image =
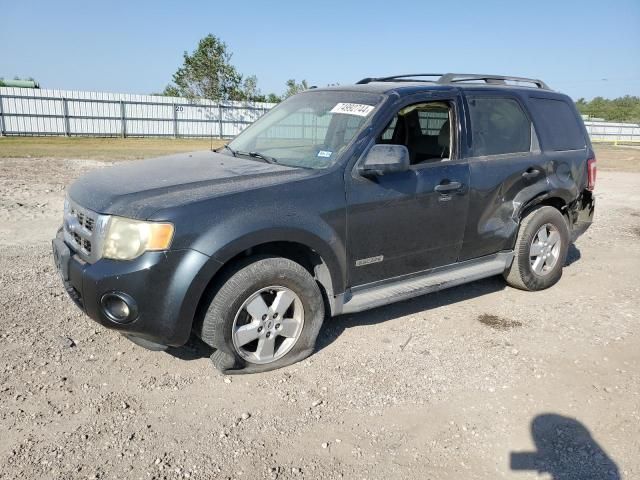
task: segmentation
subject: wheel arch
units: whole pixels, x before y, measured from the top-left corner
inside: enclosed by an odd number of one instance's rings
[[[334,312],[334,296],[342,292],[344,288],[338,259],[334,254],[327,252],[328,246],[320,252],[318,248],[311,247],[310,242],[304,242],[288,239],[270,239],[259,243],[239,239],[216,254],[212,261],[217,263],[218,267],[210,277],[198,298],[193,323],[196,327],[201,322],[211,298],[224,279],[235,271],[237,265],[254,257],[275,256],[286,258],[299,264],[311,274],[319,285],[328,311]]]
[[[534,209],[539,206],[550,206],[557,209],[567,219],[567,215],[566,211],[569,203],[568,202],[565,195],[563,195],[559,192],[545,192],[533,198],[522,205],[518,212],[518,217],[519,223]]]

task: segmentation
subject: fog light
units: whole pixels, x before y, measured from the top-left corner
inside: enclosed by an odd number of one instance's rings
[[[107,318],[117,323],[127,323],[133,321],[137,316],[137,309],[135,301],[129,295],[119,292],[111,292],[104,295],[101,300],[101,304],[103,312]]]

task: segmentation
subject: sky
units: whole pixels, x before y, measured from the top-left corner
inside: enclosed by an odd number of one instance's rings
[[[174,1],[66,1],[0,0],[0,78],[33,77],[45,88],[146,94],[162,91],[181,64],[184,50],[193,51],[201,38],[211,33],[225,41],[233,55],[232,62],[242,75],[256,75],[261,92],[283,93],[287,79],[307,80],[310,85],[351,84],[364,77],[409,73],[488,73],[542,78],[553,88],[576,98],[600,96],[612,98],[627,94],[640,96],[640,0],[574,0],[502,1],[483,0],[435,1],[322,0],[310,1]]]

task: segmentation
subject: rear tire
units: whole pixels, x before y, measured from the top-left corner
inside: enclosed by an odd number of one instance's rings
[[[514,250],[515,256],[511,266],[504,272],[504,278],[510,286],[520,289],[530,291],[542,290],[550,287],[559,281],[566,259],[570,238],[567,224],[563,216],[556,208],[548,206],[541,206],[535,208],[522,219]]]
[[[283,367],[304,359],[312,353],[324,318],[324,301],[318,285],[310,273],[300,265],[288,259],[277,257],[257,257],[243,262],[221,280],[203,319],[200,336],[203,341],[215,349],[211,359],[215,366],[224,374],[238,374],[268,371]]]

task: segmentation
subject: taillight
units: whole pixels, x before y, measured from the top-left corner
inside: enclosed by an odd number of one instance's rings
[[[587,162],[587,189],[592,192],[595,188],[596,176],[597,171],[596,162],[596,158],[592,156]]]

